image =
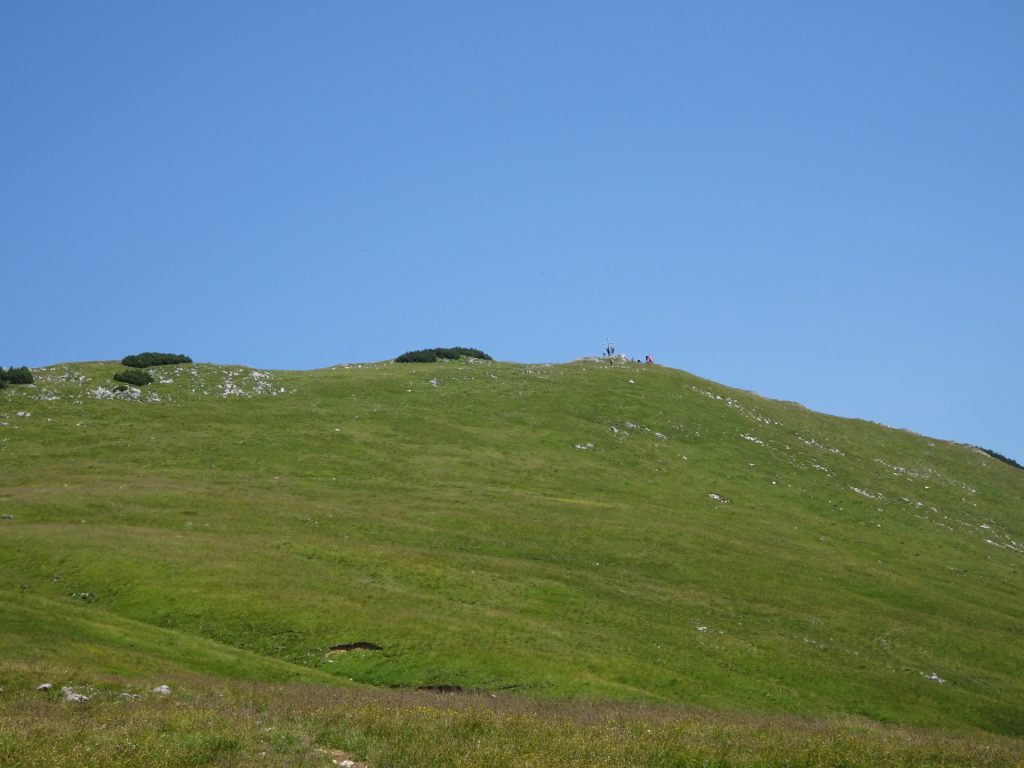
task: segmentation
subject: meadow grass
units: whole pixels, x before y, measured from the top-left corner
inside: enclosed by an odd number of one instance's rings
[[[153,694],[135,678],[74,679],[75,690],[91,696],[87,703],[65,703],[57,689],[45,693],[31,690],[39,675],[29,668],[5,665],[0,703],[0,764],[8,768],[35,768],[86,765],[114,768],[132,766],[328,766],[332,754],[388,768],[551,766],[557,768],[648,766],[653,768],[815,766],[888,766],[1009,767],[1024,764],[1024,741],[977,732],[953,733],[901,726],[883,726],[865,719],[742,715],[660,705],[537,702],[515,697],[336,688],[305,684],[225,683],[189,674],[174,678],[169,696]]]
[[[36,384],[0,391],[0,653],[9,662],[67,668],[84,679],[113,674],[143,680],[175,673],[323,686],[325,697],[355,683],[404,688],[445,685],[486,692],[511,692],[534,707],[600,702],[705,708],[722,718],[783,716],[783,722],[906,724],[969,733],[1024,734],[1024,473],[974,449],[861,421],[829,417],[657,366],[587,362],[556,366],[453,362],[427,364],[372,364],[303,372],[260,372],[238,366],[187,365],[158,367],[136,402],[109,398],[116,362],[68,364],[35,370]],[[332,644],[371,641],[383,650],[329,655]],[[511,739],[504,716],[486,709],[494,739]]]

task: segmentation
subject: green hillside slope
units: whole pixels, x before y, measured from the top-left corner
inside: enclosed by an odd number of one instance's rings
[[[343,366],[312,372],[269,372],[204,364],[152,368],[156,384],[113,392],[114,363],[67,364],[34,371],[36,384],[0,390],[0,654],[8,661],[60,664],[109,674],[148,674],[174,668],[241,678],[352,681],[399,687],[452,686],[549,698],[630,699],[750,712],[863,715],[878,720],[1024,734],[1024,473],[977,450],[869,423],[829,417],[660,367],[592,361],[555,366],[453,361],[428,364]],[[381,649],[331,652],[331,647],[361,641]]]

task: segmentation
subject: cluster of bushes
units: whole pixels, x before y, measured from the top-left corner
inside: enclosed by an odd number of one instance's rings
[[[451,359],[456,360],[465,357],[470,357],[485,360],[492,360],[491,356],[475,348],[457,347],[448,348],[433,348],[406,352],[394,359],[397,363],[419,363],[434,362],[440,359]]]
[[[175,364],[193,363],[192,359],[188,356],[168,353],[146,352],[139,354],[126,356],[121,360],[121,364],[128,367],[137,368],[144,368],[152,366]]]
[[[10,367],[5,370],[0,365],[0,390],[10,384],[31,384],[35,381],[29,367],[20,367],[18,368]]]
[[[135,368],[127,368],[123,371],[113,374],[113,380],[138,386],[142,386],[147,384],[152,383],[153,379],[149,372],[137,367]]]

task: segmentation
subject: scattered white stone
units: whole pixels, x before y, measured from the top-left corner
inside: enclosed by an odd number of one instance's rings
[[[275,395],[286,392],[284,387],[278,388],[273,385],[273,375],[268,371],[252,370],[247,373],[245,369],[222,371],[223,378],[219,385],[221,397],[251,397],[255,395]]]
[[[931,680],[940,684],[945,684],[947,681],[936,673],[926,674],[922,672],[919,674],[927,679]]]
[[[706,390],[703,390],[695,386],[691,386],[692,390],[709,398],[710,399],[724,402],[726,405],[739,411],[745,416],[753,420],[766,425],[776,425],[781,426],[781,422],[776,420],[759,414],[750,409],[746,408],[743,404],[730,397],[724,397]]]
[[[841,450],[826,446],[818,442],[814,438],[807,439],[798,436],[798,439],[807,446],[836,455],[845,455]]]
[[[26,418],[31,416],[31,412],[22,411],[18,411],[15,415],[18,417]]]
[[[435,387],[439,386],[440,382],[435,377],[428,382],[433,386]]]
[[[48,380],[52,382],[72,382],[83,383],[87,381],[87,377],[76,372],[70,371],[69,372],[53,377],[49,377],[43,380]]]
[[[701,625],[696,627],[696,631],[700,632],[705,633],[708,631],[708,627],[703,625]]]
[[[630,434],[627,430],[632,430],[640,432],[645,432],[661,440],[669,440],[668,436],[662,433],[645,426],[634,423],[630,421],[624,421],[621,429],[613,425],[609,429],[614,433],[620,433],[626,436]]]
[[[856,493],[870,499],[879,500],[882,496],[870,492],[855,486],[849,487]]]
[[[594,443],[589,442],[585,444],[575,444],[575,448],[579,450],[590,450],[594,448]]]
[[[102,386],[98,386],[88,392],[89,395],[98,400],[113,400],[140,401],[142,393],[140,389],[135,387],[127,387],[123,389],[115,389]]]
[[[53,686],[52,683],[43,683],[36,688],[37,691],[47,691],[51,690]]]
[[[763,446],[766,444],[762,440],[754,436],[744,433],[739,436],[745,439],[759,445]]]
[[[163,684],[154,688],[153,688],[151,692],[160,695],[168,695],[171,693],[171,689],[165,684]]]
[[[713,492],[708,493],[708,497],[721,503],[725,504],[730,503],[729,499],[718,494]]]
[[[70,687],[62,687],[62,693],[65,701],[80,703],[89,701],[89,696],[75,692]]]

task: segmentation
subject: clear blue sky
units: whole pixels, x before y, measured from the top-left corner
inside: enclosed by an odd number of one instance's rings
[[[144,350],[183,352],[205,361],[294,369],[387,358],[423,346],[470,345],[514,361],[563,361],[598,351],[607,336],[624,352],[811,407],[989,447],[1024,461],[1024,2],[729,2],[245,2],[7,2],[0,6],[0,268],[4,314],[0,362],[11,365],[112,358]]]

